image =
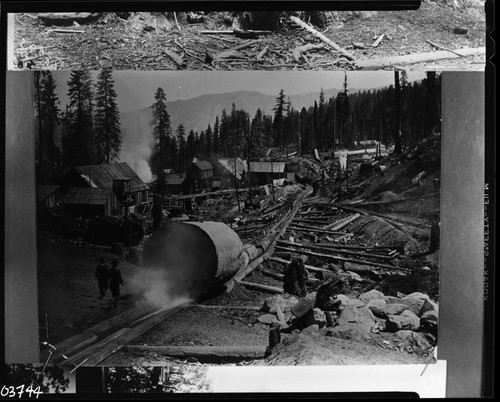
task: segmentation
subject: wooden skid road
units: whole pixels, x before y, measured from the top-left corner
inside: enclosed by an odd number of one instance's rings
[[[174,307],[160,310],[149,318],[140,323],[132,328],[124,327],[108,337],[96,343],[91,345],[75,354],[70,356],[64,363],[77,365],[85,360],[84,366],[95,366],[120,349],[126,344],[130,342],[139,336],[194,302],[194,300],[189,300]]]
[[[154,353],[160,355],[172,357],[185,358],[191,357],[198,358],[236,358],[240,359],[247,358],[263,358],[266,350],[266,346],[161,346],[139,345],[127,345],[123,347],[123,351],[131,352],[135,354],[140,353],[146,354],[149,353]]]

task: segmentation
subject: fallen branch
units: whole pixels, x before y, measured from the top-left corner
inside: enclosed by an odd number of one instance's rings
[[[267,35],[272,34],[272,31],[266,30],[244,30],[234,29],[232,30],[206,30],[200,31],[200,34],[215,35],[235,35],[245,33],[257,35]]]
[[[349,52],[339,46],[322,34],[308,24],[298,18],[294,16],[290,16],[291,21],[295,23],[309,32],[334,49],[338,51],[350,59],[355,61],[355,57]]]
[[[181,29],[178,23],[176,12],[174,11],[173,13],[175,22],[178,30],[180,31]]]
[[[266,46],[265,48],[260,51],[256,57],[256,60],[262,60],[263,56],[268,52],[269,48]]]
[[[426,42],[430,44],[432,46],[438,49],[445,50],[453,53],[456,54],[461,57],[465,57],[463,55],[453,50],[442,46],[434,43],[429,40],[426,40]]]
[[[54,32],[59,33],[85,33],[85,31],[81,30],[73,30],[67,29],[69,30],[63,29],[52,29],[46,32],[50,33]]]
[[[442,51],[411,54],[411,55],[387,57],[376,59],[357,60],[356,64],[359,69],[372,70],[376,70],[398,66],[414,64],[424,62],[428,62],[445,59],[450,59],[469,56],[479,54],[486,54],[486,47],[480,47],[478,48],[470,48],[457,50],[452,53],[448,51]]]

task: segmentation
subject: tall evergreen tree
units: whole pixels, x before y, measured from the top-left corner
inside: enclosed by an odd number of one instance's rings
[[[170,117],[167,111],[166,101],[166,95],[163,89],[161,87],[156,90],[154,97],[154,102],[152,106],[153,124],[153,136],[155,141],[149,163],[152,173],[159,178],[160,172],[161,172],[168,167],[169,157],[168,149],[170,137],[172,133],[170,122]]]
[[[36,100],[35,105],[37,113],[37,158],[37,180],[44,183],[49,182],[53,182],[61,177],[61,153],[55,142],[56,130],[59,121],[60,113],[59,106],[60,102],[56,93],[56,84],[50,71],[43,72],[39,71],[35,71],[35,92]]]
[[[284,139],[283,136],[283,123],[286,106],[284,90],[281,89],[277,98],[276,99],[276,104],[273,109],[274,113],[274,117],[273,126],[276,133],[278,137],[275,141],[275,145],[279,145],[280,152],[283,152]]]
[[[216,118],[214,125],[213,134],[213,151],[216,156],[217,157],[218,157],[219,149],[219,118],[217,115]]]
[[[82,70],[80,71],[72,71],[68,83],[68,96],[70,101],[67,112],[69,131],[65,136],[63,146],[66,165],[70,167],[75,166],[95,163],[94,155],[95,155],[92,125],[92,97],[91,76],[89,70]]]
[[[95,111],[95,132],[96,146],[98,161],[109,163],[117,158],[121,147],[121,134],[119,116],[119,112],[116,100],[117,96],[114,86],[111,69],[104,69],[100,71],[97,79],[95,100],[96,104]]]
[[[186,145],[185,130],[183,125],[179,123],[178,129],[177,127],[176,133],[179,155],[178,154],[179,167],[179,171],[181,174],[184,172],[187,165],[186,154]]]
[[[402,152],[401,133],[401,86],[399,73],[398,69],[394,71],[395,89],[395,121],[393,135],[393,140],[395,145],[394,150],[394,154],[399,154]]]

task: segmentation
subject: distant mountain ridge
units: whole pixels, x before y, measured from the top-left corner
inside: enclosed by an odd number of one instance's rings
[[[237,91],[228,93],[202,95],[194,98],[167,102],[167,110],[170,116],[172,131],[175,132],[179,124],[183,124],[187,135],[190,130],[199,131],[207,129],[209,123],[213,129],[216,116],[221,116],[223,110],[230,114],[233,102],[238,110],[242,109],[249,113],[251,120],[254,116],[259,107],[264,114],[272,115],[278,94],[274,95],[268,95],[253,91]],[[152,112],[150,106],[133,111],[121,113],[120,118],[122,134],[122,146],[119,160],[127,162],[141,178],[149,178],[151,174],[147,162],[151,152],[152,134]],[[314,105],[314,101],[319,102],[320,91],[288,96],[285,91],[286,101],[289,98],[293,108],[300,111],[303,106],[307,108]],[[338,89],[329,89],[324,91],[326,100],[337,95]]]

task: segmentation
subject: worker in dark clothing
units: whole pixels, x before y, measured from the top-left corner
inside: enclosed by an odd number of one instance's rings
[[[116,298],[120,297],[120,285],[123,285],[123,282],[120,270],[117,268],[118,262],[116,259],[112,261],[112,265],[108,272],[109,272],[109,287],[113,297]]]
[[[109,268],[105,261],[105,260],[102,256],[99,263],[96,268],[95,275],[98,281],[98,285],[100,294],[100,298],[103,298],[108,288],[109,277],[108,274]]]

